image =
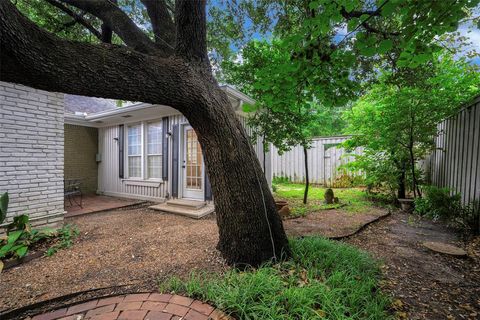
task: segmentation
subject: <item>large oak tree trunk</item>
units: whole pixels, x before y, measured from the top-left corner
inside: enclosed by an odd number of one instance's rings
[[[209,101],[208,105],[202,106],[201,117],[198,111],[184,113],[190,123],[195,129],[202,147],[205,151],[204,156],[213,191],[220,237],[218,248],[229,263],[257,265],[274,257],[279,258],[283,255],[288,254],[288,243],[281,220],[276,210],[273,198],[264,175],[259,161],[250,143],[245,130],[236,116],[227,98],[220,89],[211,89],[213,97]]]
[[[9,0],[0,0],[0,80],[19,83],[45,90],[84,95],[168,105],[183,113],[197,133],[202,147],[215,201],[219,238],[218,248],[229,263],[255,265],[289,253],[288,241],[266,180],[245,131],[225,95],[211,75],[206,55],[205,32],[194,26],[205,20],[205,13],[198,1],[178,0],[176,55],[164,59],[164,54],[144,54],[154,49],[143,39],[139,45],[141,52],[124,47],[104,44],[98,45],[61,40],[42,30],[22,16]],[[127,28],[129,24],[119,24],[113,27],[115,17],[107,21],[112,30]],[[128,35],[129,41],[135,42],[135,36]],[[203,47],[195,45],[195,41],[203,43]],[[84,5],[93,5],[84,1]]]

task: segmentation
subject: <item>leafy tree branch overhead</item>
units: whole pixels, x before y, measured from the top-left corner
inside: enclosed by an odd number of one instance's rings
[[[182,112],[196,131],[205,154],[205,160],[214,195],[220,235],[218,247],[228,262],[256,265],[266,260],[288,254],[288,242],[266,181],[244,129],[238,120],[226,96],[212,76],[208,58],[206,36],[206,5],[204,1],[177,0],[174,4],[165,1],[161,6],[146,2],[154,29],[145,30],[143,25],[132,18],[132,8],[137,2],[121,2],[117,5],[110,1],[61,1],[67,8],[89,20],[97,28],[103,25],[113,31],[113,44],[99,42],[97,37],[91,38],[85,37],[78,41],[63,39],[46,30],[50,24],[37,12],[59,10],[57,6],[46,9],[43,2],[37,2],[39,10],[29,7],[25,12],[29,18],[22,14],[13,3],[7,0],[0,0],[1,61],[0,80],[19,83],[46,90],[85,95],[169,105]],[[67,15],[70,20],[71,15],[55,11],[51,19]],[[168,11],[173,26],[162,20]],[[250,227],[251,223],[256,226],[255,231]]]

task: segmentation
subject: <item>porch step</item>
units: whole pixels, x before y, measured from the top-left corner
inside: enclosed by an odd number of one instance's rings
[[[175,199],[171,200],[168,200],[166,203],[167,205],[176,207],[180,207],[188,209],[198,209],[202,208],[206,206],[206,202],[202,201],[189,200],[185,199]]]
[[[199,219],[205,216],[214,212],[214,208],[213,204],[206,205],[205,203],[202,207],[197,209],[184,206],[172,205],[167,202],[165,203],[159,204],[151,206],[148,208],[155,210],[169,213],[181,215],[196,219]]]

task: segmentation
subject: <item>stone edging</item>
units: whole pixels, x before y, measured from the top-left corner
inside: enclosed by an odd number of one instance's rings
[[[364,230],[367,226],[391,215],[391,211],[389,210],[384,214],[377,217],[371,220],[364,224],[354,231],[350,233],[338,236],[331,237],[327,237],[328,239],[335,240],[340,240],[348,238],[359,233]]]

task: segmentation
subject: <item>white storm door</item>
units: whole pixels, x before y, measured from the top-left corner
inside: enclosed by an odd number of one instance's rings
[[[183,198],[198,199],[204,200],[204,165],[202,151],[195,132],[191,126],[187,125],[183,127],[183,148],[182,171],[183,183],[182,194]]]

